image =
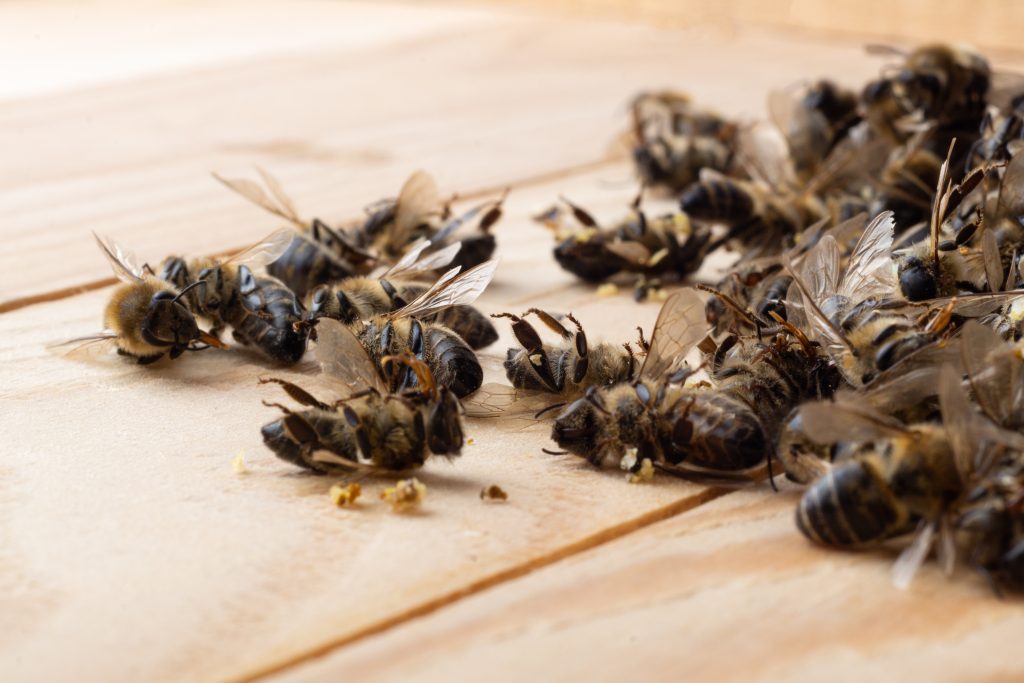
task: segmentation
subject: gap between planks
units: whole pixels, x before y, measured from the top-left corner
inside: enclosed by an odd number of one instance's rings
[[[522,564],[513,566],[489,576],[482,578],[448,594],[444,594],[331,642],[324,643],[307,652],[280,663],[235,679],[230,679],[232,683],[246,683],[284,672],[336,651],[344,647],[399,626],[418,618],[427,616],[462,600],[584,552],[612,542],[657,523],[685,513],[733,492],[732,489],[708,488],[697,493],[614,526],[609,527]]]

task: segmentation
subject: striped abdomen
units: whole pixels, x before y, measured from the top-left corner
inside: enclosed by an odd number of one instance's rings
[[[352,431],[339,413],[313,409],[296,413],[317,432],[318,447],[353,461],[358,461],[359,452],[355,437]],[[265,445],[281,459],[301,467],[321,473],[328,473],[332,468],[312,459],[313,449],[304,447],[289,430],[286,424],[286,418],[282,417],[263,426],[261,432]]]
[[[666,459],[673,464],[686,463],[711,469],[730,470],[740,470],[752,467],[763,461],[768,451],[768,440],[761,424],[754,412],[743,402],[730,395],[714,391],[694,393],[690,400],[683,399],[669,419],[673,421],[670,427],[670,442],[664,450]]]
[[[741,224],[753,218],[755,202],[753,197],[744,185],[727,178],[712,178],[699,180],[691,184],[684,190],[680,200],[682,210],[691,217],[699,220],[719,222],[731,225]]]
[[[833,468],[808,488],[802,497],[796,512],[797,526],[806,537],[819,544],[834,546],[853,546],[886,539],[905,532],[912,520],[909,511],[896,498],[876,468],[874,460],[858,459]]]
[[[239,341],[256,346],[273,359],[289,363],[298,361],[304,353],[306,344],[306,334],[294,330],[294,323],[301,320],[301,310],[294,294],[280,282],[272,278],[257,277],[255,281],[255,287],[242,295],[241,305],[230,307],[227,323],[231,325],[235,336]]]
[[[483,370],[474,352],[461,337],[444,327],[427,324],[424,329],[427,351],[427,361],[437,383],[447,386],[457,397],[462,398],[475,391],[483,384]]]
[[[310,290],[318,285],[337,281],[355,274],[352,267],[329,252],[323,246],[303,235],[297,234],[283,255],[267,266],[267,273],[278,279],[294,292],[297,297],[304,298]]]

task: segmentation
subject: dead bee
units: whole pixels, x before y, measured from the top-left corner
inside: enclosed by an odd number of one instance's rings
[[[450,329],[438,323],[422,322],[421,318],[431,315],[447,307],[472,303],[488,285],[497,265],[497,261],[489,261],[460,274],[458,267],[451,269],[421,295],[403,307],[390,313],[355,322],[349,327],[371,357],[384,369],[382,364],[385,357],[409,353],[429,366],[434,382],[449,388],[459,399],[477,390],[482,384],[483,370],[474,352],[460,336]],[[386,375],[389,390],[396,392],[416,386],[419,377],[408,367],[405,372],[397,372]]]
[[[290,288],[300,300],[305,298],[308,292],[318,285],[369,272],[376,261],[372,255],[357,246],[344,234],[331,228],[318,218],[308,221],[300,217],[294,204],[277,179],[262,169],[257,169],[266,190],[253,181],[242,179],[229,179],[213,174],[218,181],[263,209],[286,220],[296,228],[291,242],[278,258],[267,264],[267,272]]]
[[[684,213],[674,213],[648,218],[641,208],[642,191],[633,202],[631,215],[607,227],[600,227],[590,212],[563,199],[569,212],[558,207],[536,218],[559,235],[565,232],[565,224],[570,214],[577,225],[555,248],[553,256],[562,268],[582,279],[591,282],[600,282],[622,271],[637,273],[645,278],[658,278],[666,280],[680,280],[693,273],[702,265],[711,242],[711,231],[705,227],[692,224]],[[646,290],[643,286],[638,293]]]
[[[589,345],[581,324],[570,314],[566,317],[576,329],[571,331],[552,315],[539,309],[531,309],[520,316],[504,313],[494,316],[511,318],[513,333],[522,348],[509,348],[504,364],[508,381],[517,390],[548,393],[551,399],[560,399],[563,403],[578,398],[590,387],[600,387],[631,381],[635,376],[639,366],[630,344],[617,345],[606,343]],[[562,344],[556,347],[544,344],[536,330],[525,318],[533,315],[562,338]]]
[[[968,128],[976,131],[984,115],[993,74],[987,60],[979,53],[967,47],[942,44],[925,45],[905,55],[904,59],[893,79],[893,93],[903,102],[908,110],[926,121],[935,121],[945,128]]]
[[[1024,590],[1024,461],[1017,454],[1003,459],[978,481],[967,497],[967,503],[952,523],[957,547],[965,557],[967,563],[989,579],[997,591],[1008,589],[1016,591]]]
[[[349,231],[356,243],[387,261],[398,259],[415,243],[422,239],[429,239],[433,249],[442,249],[456,241],[462,246],[451,264],[467,269],[481,264],[492,257],[496,247],[496,241],[491,229],[502,216],[505,194],[497,200],[483,203],[457,216],[451,216],[449,206],[442,201],[434,178],[426,171],[416,171],[404,184],[397,198],[382,200],[368,207],[368,217],[360,223],[352,226]],[[476,218],[476,231],[465,236],[464,230]]]
[[[321,285],[312,291],[309,298],[305,322],[309,326],[322,317],[336,319],[348,324],[396,311],[424,293],[428,287],[415,280],[448,264],[461,246],[459,242],[421,258],[419,254],[429,247],[429,240],[416,245],[393,266],[376,277],[348,278],[332,285]],[[498,339],[497,332],[486,315],[469,305],[454,305],[419,318],[424,322],[437,323],[450,328],[458,334],[474,349],[484,348]]]
[[[768,107],[772,121],[785,138],[796,179],[806,182],[814,176],[836,145],[860,119],[858,112],[858,97],[854,92],[846,89],[831,81],[825,79],[809,84],[801,84],[797,89],[777,90],[769,94]]]
[[[59,345],[112,341],[121,355],[132,357],[140,364],[151,364],[167,353],[173,360],[187,350],[197,350],[211,346],[224,347],[217,338],[199,329],[196,319],[183,300],[203,283],[193,283],[178,289],[154,275],[147,265],[139,266],[132,255],[114,241],[94,235],[100,248],[121,284],[114,290],[104,312],[105,331],[99,334],[75,339]]]
[[[302,308],[294,293],[278,280],[269,276],[255,275],[251,268],[271,262],[287,249],[292,242],[293,231],[281,228],[256,244],[221,262],[213,259],[195,259],[188,261],[180,257],[171,257],[165,260],[160,277],[178,286],[192,282],[203,283],[202,287],[189,294],[190,307],[196,314],[214,320],[216,332],[230,325],[235,340],[244,345],[254,346],[270,359],[285,363],[296,363],[306,351],[306,332],[294,327],[302,318]]]
[[[659,469],[681,476],[707,480],[747,478],[747,472],[771,456],[781,419],[800,402],[811,397],[829,396],[839,383],[838,372],[804,339],[791,343],[781,331],[769,344],[729,338],[710,357],[713,389],[703,390],[683,386],[682,379],[689,374],[682,361],[707,330],[701,323],[703,303],[691,289],[673,294],[664,305],[637,381],[589,390],[557,416],[551,436],[561,447],[598,465],[619,462],[628,450],[636,449],[636,463],[648,459]]]
[[[733,167],[734,151],[738,125],[714,113],[696,108],[685,94],[673,92],[655,92],[639,94],[632,102],[633,157],[639,173],[645,184],[653,186],[663,186],[679,191],[695,180],[701,169],[710,168],[727,173]]]
[[[955,558],[949,523],[958,503],[980,475],[989,469],[993,453],[1008,448],[1019,452],[1024,446],[1024,436],[1001,428],[973,410],[960,383],[960,373],[947,365],[940,370],[938,392],[942,422],[904,425],[863,405],[860,401],[841,404],[811,404],[800,408],[806,431],[820,442],[836,442],[844,439],[868,443],[872,446],[829,471],[803,494],[797,513],[797,527],[812,541],[831,546],[857,546],[903,535],[918,527],[918,532],[892,570],[896,585],[906,586],[932,547],[936,531],[940,532],[940,560],[950,572]]]
[[[260,379],[261,383],[272,382],[281,385],[290,397],[305,407],[299,412],[277,404],[264,402],[268,406],[279,407],[285,416],[263,426],[261,431],[265,444],[281,459],[318,473],[347,472],[354,470],[401,471],[421,466],[431,454],[452,457],[459,455],[463,441],[459,402],[445,386],[435,384],[429,366],[410,355],[390,356],[383,359],[385,366],[402,365],[418,375],[417,388],[395,393],[388,390],[381,381],[377,366],[348,328],[336,321],[324,320],[318,328],[317,357],[326,376],[341,383],[352,394],[333,404],[324,403],[294,384],[278,379]]]
[[[1018,94],[1005,113],[1000,113],[996,110],[989,109],[982,120],[979,139],[975,141],[968,153],[964,167],[964,174],[968,173],[974,168],[981,166],[991,166],[1009,161],[1013,155],[1012,148],[1020,145],[1024,137],[1024,96]]]

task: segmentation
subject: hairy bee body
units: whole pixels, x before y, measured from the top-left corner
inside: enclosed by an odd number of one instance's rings
[[[853,354],[844,361],[844,370],[849,376],[859,378],[862,383],[867,383],[881,372],[885,371],[914,352],[935,341],[936,335],[923,329],[906,312],[884,309],[874,300],[868,300],[855,306],[839,319],[839,327],[847,334]]]
[[[348,324],[398,310],[424,293],[428,287],[417,284],[399,282],[393,283],[387,279],[359,278],[350,278],[333,285],[322,285],[311,291],[306,317],[310,321],[323,317],[335,319]],[[488,317],[470,305],[455,305],[418,318],[424,322],[440,324],[453,330],[467,342],[472,349],[479,349],[491,344],[498,339],[497,332]]]
[[[136,282],[120,284],[114,291],[104,311],[104,326],[117,335],[115,341],[120,354],[135,357],[141,365],[152,362],[168,352],[175,359],[200,335],[194,315],[180,302],[175,300],[179,292],[171,285],[151,275],[145,275]]]
[[[796,515],[797,526],[811,541],[830,546],[854,546],[881,541],[909,532],[918,518],[935,516],[961,494],[963,487],[944,426],[925,423],[917,426],[906,435],[892,438],[832,469],[808,488],[801,499]]]
[[[409,352],[428,366],[437,384],[448,387],[459,399],[479,389],[483,380],[483,370],[474,352],[458,334],[443,325],[401,317],[394,319],[383,316],[374,316],[364,323],[358,323],[352,328],[361,343],[378,367],[382,367],[382,359],[387,356],[399,356]],[[392,377],[392,391],[399,391],[417,386],[416,374],[410,371]]]

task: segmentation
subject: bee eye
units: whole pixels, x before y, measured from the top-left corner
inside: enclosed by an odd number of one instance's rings
[[[935,279],[930,271],[922,264],[912,265],[901,272],[899,278],[901,290],[906,298],[911,301],[919,301],[934,298],[937,293],[937,287]]]

